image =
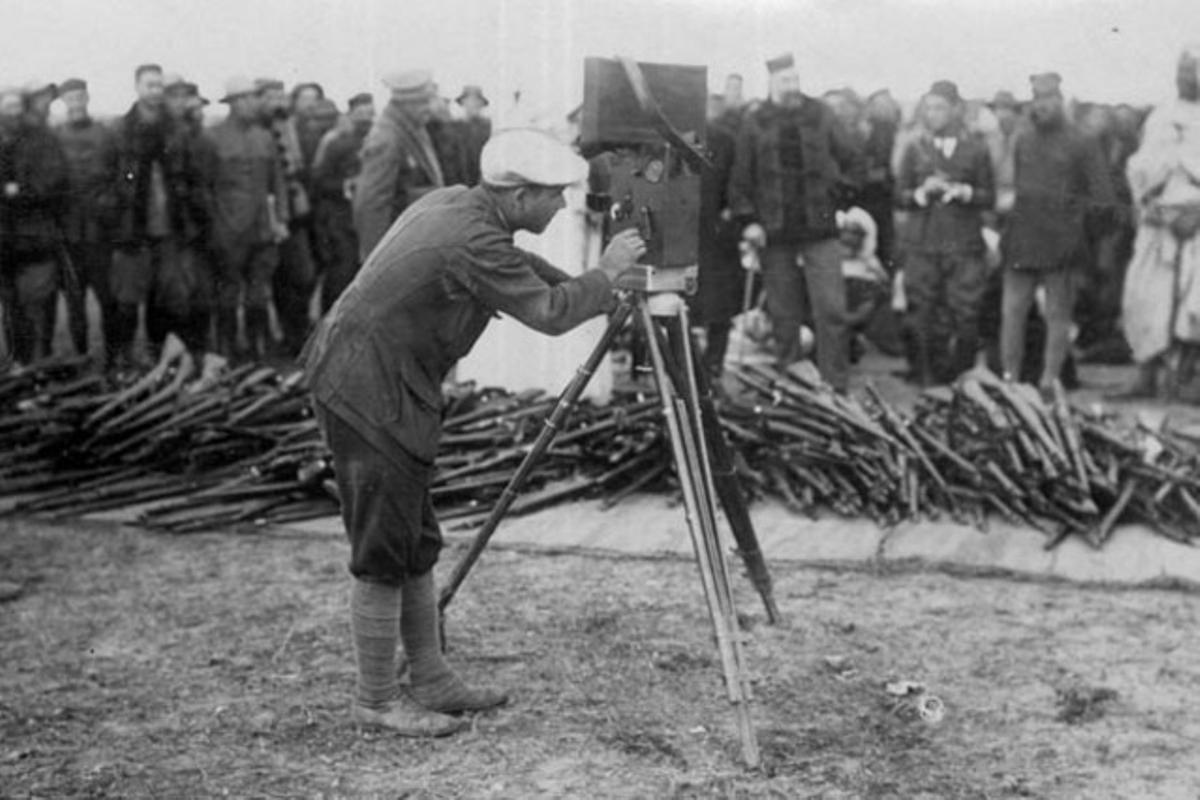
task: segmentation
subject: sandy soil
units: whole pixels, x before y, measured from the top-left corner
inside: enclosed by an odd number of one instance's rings
[[[7,522],[0,529],[0,578],[24,584],[24,594],[0,607],[0,797],[445,797],[1200,798],[1200,638],[1200,597],[1170,591],[1117,591],[917,573],[880,575],[774,566],[778,598],[791,623],[788,628],[765,627],[755,594],[739,579],[738,590],[758,699],[753,712],[764,754],[762,771],[743,771],[694,567],[687,562],[489,551],[451,609],[448,624],[452,660],[470,680],[499,683],[514,692],[511,707],[476,719],[472,730],[446,742],[416,742],[356,730],[347,720],[353,669],[346,623],[345,545],[336,537],[289,533],[207,534],[173,539],[102,524],[62,527]],[[894,712],[883,683],[897,678],[921,681],[947,704],[945,721],[933,726]]]

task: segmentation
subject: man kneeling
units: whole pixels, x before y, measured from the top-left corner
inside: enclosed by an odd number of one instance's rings
[[[310,339],[303,355],[317,416],[333,456],[351,554],[351,619],[358,674],[354,719],[411,736],[448,736],[466,725],[450,714],[492,708],[508,701],[503,692],[467,687],[444,661],[438,639],[438,615],[432,570],[443,544],[429,491],[440,434],[441,385],[456,362],[469,351],[495,313],[505,313],[538,331],[554,336],[613,308],[613,277],[635,263],[646,247],[634,231],[614,237],[594,270],[573,278],[512,243],[515,230],[541,233],[564,204],[562,189],[587,178],[588,163],[552,137],[530,129],[502,132],[487,143],[481,155],[482,184],[473,188],[457,186],[434,191],[407,209],[388,231]],[[402,692],[396,676],[396,648],[401,642],[410,667],[411,684]]]

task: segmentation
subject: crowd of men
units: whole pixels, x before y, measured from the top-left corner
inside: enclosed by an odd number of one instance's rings
[[[735,315],[746,311],[743,266],[748,245],[761,267],[761,291],[777,357],[785,363],[810,355],[829,384],[844,390],[863,337],[909,362],[909,378],[923,386],[945,382],[979,363],[1048,391],[1075,383],[1074,359],[1135,360],[1139,371],[1131,395],[1186,392],[1200,352],[1200,50],[1190,46],[1178,60],[1176,103],[1154,109],[1065,102],[1058,73],[1032,75],[1027,100],[1002,90],[989,102],[965,100],[951,80],[935,81],[907,121],[887,89],[863,98],[849,88],[807,95],[790,54],[768,61],[770,96],[747,103],[737,74],[710,101],[705,142],[714,163],[703,179],[699,317],[708,327],[706,362],[719,371]],[[479,154],[492,133],[483,91],[470,85],[452,103],[441,97],[429,71],[415,70],[385,76],[390,98],[378,115],[370,93],[355,94],[341,110],[315,82],[287,88],[277,79],[232,78],[220,100],[230,111],[218,125],[203,125],[205,100],[195,84],[145,64],[135,71],[136,98],[128,112],[107,125],[91,118],[85,80],[0,89],[0,290],[11,357],[22,363],[49,353],[59,291],[65,296],[70,335],[78,352],[89,351],[85,297],[90,288],[99,302],[106,364],[133,363],[140,312],[152,347],[172,331],[198,354],[230,359],[295,356],[309,333],[314,303],[327,310],[404,208],[436,187],[479,183]],[[49,106],[58,98],[66,109],[65,123],[48,127]]]
[[[108,367],[133,366],[151,354],[134,346],[141,325],[153,352],[172,332],[209,366],[244,358],[295,357],[310,332],[313,303],[326,310],[353,277],[363,259],[403,208],[434,186],[477,183],[479,154],[491,132],[480,87],[467,86],[456,101],[461,111],[455,118],[426,71],[410,71],[384,77],[391,98],[378,118],[371,93],[355,94],[342,110],[312,81],[287,89],[278,79],[231,77],[220,100],[229,114],[216,125],[204,125],[205,100],[195,84],[147,63],[134,70],[135,100],[126,113],[106,124],[91,117],[87,82],[81,78],[0,90],[0,289],[9,359],[24,364],[50,354],[59,291],[65,296],[70,336],[77,353],[101,348]],[[100,308],[102,344],[88,341],[87,294],[90,289]],[[66,121],[52,127],[48,122],[54,101],[63,103]]]
[[[934,81],[907,122],[887,89],[863,99],[851,89],[831,90],[818,98],[802,93],[799,74],[790,54],[768,61],[770,96],[762,102],[745,102],[740,75],[730,75],[724,94],[711,96],[707,140],[716,167],[706,180],[705,231],[725,231],[702,239],[700,312],[709,327],[710,363],[719,365],[733,316],[745,309],[736,266],[739,236],[755,246],[762,272],[763,295],[779,360],[794,361],[815,341],[815,361],[827,382],[844,390],[860,331],[882,349],[908,358],[910,379],[924,386],[946,382],[979,363],[1052,394],[1056,384],[1076,385],[1075,359],[1138,364],[1138,378],[1123,395],[1197,397],[1194,382],[1200,329],[1200,47],[1186,47],[1177,64],[1177,101],[1154,109],[1065,102],[1060,74],[1032,75],[1026,101],[1002,90],[989,102],[965,100],[951,80]]]

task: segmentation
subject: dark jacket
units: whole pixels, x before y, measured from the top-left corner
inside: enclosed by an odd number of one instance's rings
[[[1068,124],[1046,132],[1033,126],[1018,139],[1015,149],[1015,205],[1001,242],[1006,265],[1019,269],[1054,269],[1067,265],[1082,254],[1085,216],[1089,213],[1111,214],[1115,208],[1116,198],[1108,170],[1096,142],[1086,137]]]
[[[324,203],[349,206],[350,202],[345,193],[345,183],[356,177],[361,169],[360,154],[366,135],[353,130],[348,130],[335,135],[323,149],[320,160],[314,163],[312,175],[315,199],[318,205]]]
[[[114,139],[117,151],[117,181],[114,196],[115,204],[114,215],[113,240],[120,245],[136,245],[144,242],[151,236],[147,229],[153,170],[156,162],[164,172],[164,180],[169,186],[170,180],[165,174],[165,158],[169,123],[164,112],[155,120],[144,119],[136,103],[128,112],[113,123]]]
[[[89,117],[83,121],[62,123],[54,131],[67,161],[70,187],[63,220],[63,229],[66,240],[74,242],[93,242],[107,240],[114,220],[115,194],[119,172],[115,137],[112,131]]]
[[[611,307],[613,286],[598,269],[572,279],[537,256],[517,248],[487,189],[457,186],[435,191],[409,208],[374,251],[348,288],[320,323],[302,354],[314,400],[386,454],[396,448],[428,464],[434,460],[440,435],[441,384],[455,363],[470,350],[496,312],[506,313],[541,333],[560,334]]]
[[[922,135],[909,142],[902,154],[896,188],[896,204],[909,212],[901,238],[901,247],[909,251],[982,253],[985,248],[982,232],[982,213],[995,205],[995,191],[991,157],[986,145],[976,138],[961,131],[956,137],[957,143],[951,157],[947,158],[929,135]],[[968,184],[972,190],[970,202],[955,201],[946,204],[932,197],[925,208],[919,207],[914,198],[915,192],[930,176],[939,175],[948,182]]]
[[[728,194],[729,178],[733,165],[736,143],[735,133],[718,122],[707,126],[705,136],[711,167],[704,170],[701,177],[699,218],[698,287],[693,302],[697,322],[704,324],[729,320],[741,311],[745,273],[741,266],[738,247],[739,235],[736,224],[731,220],[723,219],[722,214],[729,207]]]
[[[169,215],[172,233],[186,243],[206,245],[211,236],[212,199],[208,192],[211,182],[209,173],[214,164],[209,141],[204,138],[200,129],[185,122],[173,122],[168,130],[167,145],[165,149]]]
[[[361,168],[353,201],[355,225],[360,244],[360,254],[364,259],[382,238],[394,220],[413,202],[433,189],[444,185],[443,175],[433,143],[427,131],[395,102],[390,102],[375,120],[361,151]]]
[[[816,99],[806,96],[798,108],[788,110],[769,101],[744,117],[739,133],[729,190],[732,213],[743,222],[755,221],[763,225],[771,241],[779,243],[817,240],[837,236],[836,211],[851,204],[865,177],[865,162],[861,151],[855,147],[849,135],[825,105]]]
[[[41,124],[23,121],[12,130],[0,135],[0,188],[14,183],[18,189],[11,198],[6,192],[0,192],[0,240],[4,248],[4,255],[16,259],[49,257],[56,252],[62,237],[61,223],[69,190],[69,178],[66,158],[58,141],[51,131]]]
[[[469,185],[470,161],[463,121],[441,120],[435,118],[428,123],[426,127],[433,144],[443,176],[443,185]]]
[[[464,144],[466,163],[466,185],[473,186],[480,182],[480,158],[483,147],[490,138],[492,133],[492,122],[482,116],[460,122],[459,127]]]

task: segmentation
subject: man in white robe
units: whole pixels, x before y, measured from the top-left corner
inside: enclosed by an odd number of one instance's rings
[[[1122,305],[1122,326],[1139,370],[1137,379],[1126,395],[1132,397],[1155,397],[1161,371],[1172,373],[1168,390],[1171,394],[1191,379],[1200,348],[1200,43],[1186,48],[1178,61],[1177,80],[1178,98],[1155,109],[1146,121],[1141,147],[1130,159],[1126,168],[1139,221],[1134,253],[1125,281]]]

